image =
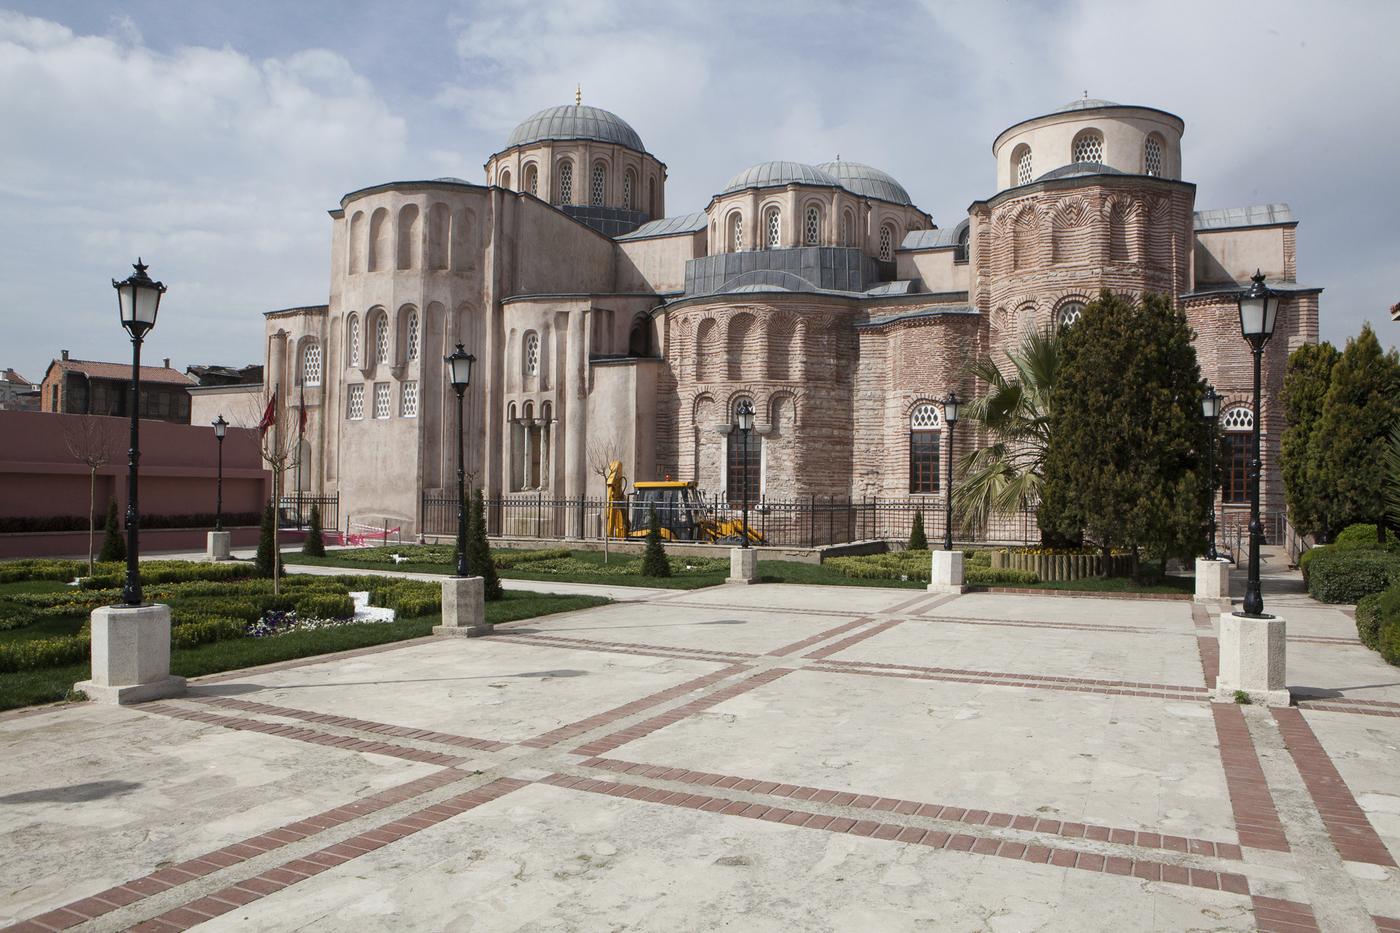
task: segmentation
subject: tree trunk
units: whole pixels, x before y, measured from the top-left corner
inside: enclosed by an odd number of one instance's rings
[[[1105,578],[1111,576],[1111,562],[1112,558],[1110,546],[1104,545],[1102,548],[1102,557],[1101,561],[1102,571],[1101,576]]]
[[[92,576],[94,572],[95,497],[95,479],[96,467],[90,467],[90,492],[89,515],[88,560],[88,575]]]
[[[280,496],[282,471],[279,465],[274,471],[274,499],[273,546],[273,595],[280,595],[280,570],[281,564],[280,557],[279,526]]]

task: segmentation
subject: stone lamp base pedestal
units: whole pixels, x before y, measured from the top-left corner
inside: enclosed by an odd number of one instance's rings
[[[103,704],[125,705],[182,695],[185,691],[185,679],[170,674],[171,616],[169,607],[161,604],[150,604],[135,607],[117,606],[98,608],[91,613],[91,679],[74,685],[74,689],[85,693],[90,700]]]
[[[433,634],[463,637],[478,637],[491,634],[493,627],[485,622],[484,578],[479,577],[449,577],[442,582],[442,624],[433,628]]]
[[[731,570],[726,582],[736,584],[752,584],[758,581],[757,567],[757,552],[752,548],[735,547],[731,549]]]
[[[211,531],[207,535],[206,559],[210,561],[225,561],[231,558],[231,532],[225,531]]]
[[[966,589],[964,582],[964,555],[962,550],[937,550],[932,552],[931,569],[931,579],[927,589],[932,592],[962,594]]]
[[[1216,702],[1236,702],[1236,692],[1241,691],[1249,696],[1252,703],[1273,707],[1290,706],[1291,696],[1286,684],[1285,620],[1276,616],[1253,618],[1227,612],[1219,615],[1219,672],[1215,694]]]
[[[1212,560],[1205,558],[1197,558],[1195,562],[1195,586],[1194,599],[1198,602],[1223,602],[1228,604],[1230,597],[1230,562],[1224,559]]]

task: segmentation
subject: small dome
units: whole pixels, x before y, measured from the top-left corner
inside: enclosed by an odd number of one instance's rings
[[[444,183],[471,184],[465,180],[459,177],[451,176],[443,176],[433,179],[434,182]]]
[[[616,144],[641,152],[646,151],[640,137],[630,125],[617,115],[603,109],[584,105],[562,105],[539,111],[518,125],[511,134],[506,145],[507,149],[543,140],[590,140]]]
[[[1096,175],[1123,175],[1127,173],[1108,165],[1097,162],[1077,162],[1048,171],[1034,180],[1041,181],[1063,178]]]
[[[1074,100],[1056,109],[1051,113],[1062,113],[1111,107],[1125,106],[1116,102],[1100,99],[1086,98]]]
[[[839,187],[840,183],[835,177],[816,167],[802,163],[785,161],[770,161],[757,164],[737,174],[730,180],[721,193],[727,193],[748,188],[778,187],[790,184],[806,184]]]
[[[838,160],[817,165],[816,168],[832,175],[842,187],[855,194],[912,207],[912,201],[907,191],[894,177],[880,169],[865,164]]]

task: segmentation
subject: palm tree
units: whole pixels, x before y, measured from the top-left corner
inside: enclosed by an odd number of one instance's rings
[[[962,458],[959,465],[960,480],[954,488],[954,500],[962,532],[982,536],[993,514],[1035,509],[1039,502],[1044,459],[1049,439],[1049,400],[1059,370],[1058,333],[1035,331],[1026,336],[1019,349],[1005,353],[1010,366],[1005,374],[989,356],[973,361],[968,372],[989,388],[987,392],[966,405],[962,415],[979,426],[987,444]]]

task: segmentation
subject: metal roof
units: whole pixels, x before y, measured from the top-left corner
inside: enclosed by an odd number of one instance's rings
[[[906,234],[899,248],[908,250],[921,249],[953,248],[958,246],[962,234],[969,226],[970,220],[966,218],[953,227],[911,231]]]
[[[1061,178],[1097,175],[1124,175],[1128,173],[1099,162],[1077,162],[1053,169],[1041,175],[1035,179],[1037,182]]]
[[[912,207],[912,201],[906,189],[890,174],[867,164],[839,160],[819,164],[813,167],[832,175],[843,188],[860,195]]]
[[[821,169],[804,163],[787,161],[770,161],[755,164],[732,177],[721,193],[727,193],[750,188],[776,187],[791,184],[803,184],[841,187],[841,183],[829,173]]]
[[[629,233],[616,237],[617,240],[631,240],[694,233],[705,229],[708,222],[706,212],[700,211],[687,214],[664,218],[648,222]]]
[[[1296,224],[1297,220],[1288,204],[1279,202],[1269,204],[1198,211],[1194,213],[1194,229],[1199,230],[1225,229],[1232,228],[1289,224]]]
[[[617,115],[603,109],[579,104],[546,108],[530,116],[513,130],[506,144],[507,149],[543,140],[562,140],[585,139],[617,144],[641,152],[646,151],[640,137],[630,125]]]
[[[1062,113],[1111,107],[1120,107],[1125,105],[1115,102],[1102,99],[1086,98],[1074,100],[1050,112]]]

